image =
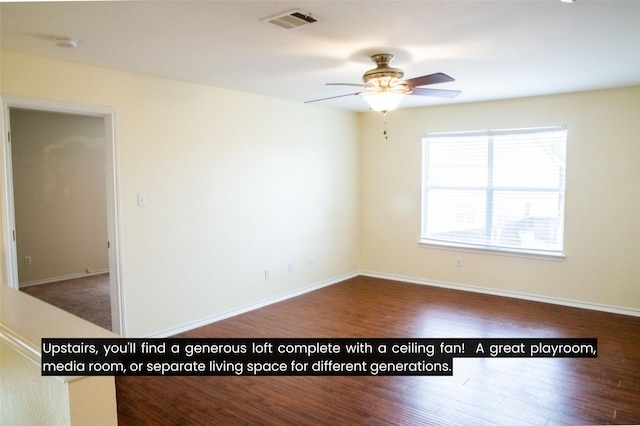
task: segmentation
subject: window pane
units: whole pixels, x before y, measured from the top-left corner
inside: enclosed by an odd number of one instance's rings
[[[475,190],[429,190],[426,199],[426,234],[427,238],[444,241],[461,242],[480,244],[485,244],[486,202],[485,191]]]
[[[452,139],[448,138],[442,139],[435,139],[429,142],[427,174],[427,181],[429,186],[464,186],[481,187],[487,185],[487,147],[488,143],[486,139],[482,140],[467,138]]]
[[[562,249],[560,241],[561,211],[561,201],[558,193],[550,192],[532,192],[496,191],[494,195],[493,222],[493,243],[498,246],[538,250],[558,250]]]
[[[564,172],[564,148],[560,149],[558,142],[547,133],[536,135],[526,134],[495,136],[493,146],[493,185],[497,187],[559,188]]]

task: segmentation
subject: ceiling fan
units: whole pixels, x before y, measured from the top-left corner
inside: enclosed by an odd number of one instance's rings
[[[362,77],[364,84],[338,83],[327,83],[327,85],[335,85],[364,87],[364,91],[312,100],[304,103],[309,103],[349,96],[362,96],[373,110],[385,113],[396,108],[405,95],[432,96],[432,97],[453,98],[459,95],[462,91],[427,88],[420,87],[429,85],[454,81],[453,78],[443,73],[430,74],[403,81],[404,73],[401,69],[390,67],[394,55],[386,53],[372,55],[371,60],[376,64],[376,68],[366,71]]]

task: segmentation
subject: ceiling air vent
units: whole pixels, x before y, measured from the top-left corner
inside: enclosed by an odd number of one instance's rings
[[[288,30],[298,28],[302,26],[316,22],[317,19],[311,15],[313,14],[297,9],[289,11],[262,20],[263,22],[267,22],[277,26]]]

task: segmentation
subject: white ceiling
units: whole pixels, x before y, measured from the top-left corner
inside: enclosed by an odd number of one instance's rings
[[[461,1],[337,1],[235,1],[43,2],[0,3],[2,47],[22,51],[232,89],[300,102],[359,91],[354,87],[326,86],[327,82],[361,83],[361,74],[374,66],[368,55],[375,53],[392,53],[397,56],[392,65],[404,69],[406,79],[440,71],[451,75],[457,81],[429,87],[462,90],[462,94],[455,100],[409,96],[401,104],[405,107],[528,96],[635,85],[640,84],[640,0],[579,1],[567,5],[559,0]],[[318,22],[292,30],[285,30],[261,21],[266,18],[291,9],[301,9],[317,18]],[[367,110],[363,98],[352,96],[315,104],[357,111]],[[54,40],[62,36],[78,37],[80,45],[74,49],[57,47]]]

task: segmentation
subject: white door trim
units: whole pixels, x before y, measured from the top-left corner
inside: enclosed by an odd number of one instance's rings
[[[107,143],[107,211],[109,250],[109,260],[111,295],[112,329],[116,333],[126,337],[124,311],[124,292],[122,287],[121,234],[119,200],[117,117],[116,108],[87,105],[53,102],[19,97],[1,96],[2,113],[0,119],[0,128],[2,135],[0,174],[3,180],[1,201],[3,222],[2,223],[2,261],[5,274],[2,278],[10,288],[18,289],[17,252],[15,238],[15,225],[11,155],[9,135],[9,108],[16,108],[63,113],[103,118],[105,126],[105,136]]]

